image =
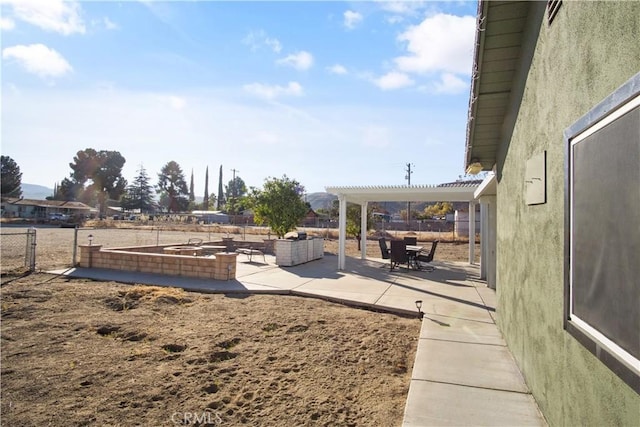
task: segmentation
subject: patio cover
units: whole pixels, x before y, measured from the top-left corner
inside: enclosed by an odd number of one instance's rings
[[[479,201],[480,205],[481,219],[480,230],[481,252],[480,279],[486,279],[488,287],[496,289],[496,259],[497,213],[497,182],[495,174],[490,173],[477,188],[474,194],[475,199]]]
[[[325,187],[326,192],[337,195],[339,202],[339,242],[338,265],[339,270],[345,269],[346,216],[347,201],[361,206],[362,230],[367,230],[367,202],[469,202],[469,230],[475,230],[475,205],[474,192],[479,185],[475,183],[471,184],[462,182],[435,186],[367,186],[345,187]],[[366,233],[361,233],[361,258],[366,260]],[[469,262],[473,265],[474,255],[474,244],[470,238],[469,251]]]

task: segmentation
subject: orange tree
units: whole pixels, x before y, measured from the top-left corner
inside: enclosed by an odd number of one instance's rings
[[[266,224],[281,239],[286,233],[295,229],[296,227],[305,216],[309,209],[307,204],[303,201],[304,187],[295,180],[292,180],[285,175],[281,178],[267,178],[262,189],[252,188],[247,200],[249,205],[253,211],[255,222],[260,225]]]

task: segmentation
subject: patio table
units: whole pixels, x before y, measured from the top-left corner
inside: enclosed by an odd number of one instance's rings
[[[422,251],[423,247],[424,246],[412,245],[407,245],[406,248],[407,253],[409,257],[409,267],[413,266],[414,269],[419,270],[421,269],[418,261],[417,260],[417,255]]]

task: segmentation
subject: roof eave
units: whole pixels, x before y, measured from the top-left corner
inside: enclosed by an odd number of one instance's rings
[[[480,65],[482,62],[482,57],[484,52],[485,32],[481,27],[487,16],[488,1],[480,0],[478,5],[474,59],[472,74],[467,125],[467,139],[465,149],[465,157],[464,170],[466,171],[469,166],[472,162],[472,144],[474,132],[474,128],[472,124],[476,114],[478,94],[480,85],[479,84]]]

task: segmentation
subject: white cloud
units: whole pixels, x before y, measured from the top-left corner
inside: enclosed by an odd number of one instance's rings
[[[401,16],[397,15],[393,15],[386,18],[387,23],[394,25],[404,21],[404,18]]]
[[[242,41],[242,42],[250,47],[252,51],[256,51],[262,47],[266,46],[274,52],[279,53],[282,49],[282,45],[280,41],[276,38],[269,37],[264,30],[259,30],[255,31],[251,31]]]
[[[119,29],[119,25],[111,21],[108,17],[104,17],[103,19],[103,23],[106,29],[110,30],[114,30]]]
[[[289,55],[286,57],[277,61],[277,64],[290,66],[299,70],[306,70],[312,67],[314,60],[313,55],[308,52],[304,51],[299,52],[294,54]]]
[[[363,19],[363,17],[360,13],[349,10],[348,10],[343,13],[344,19],[344,24],[346,28],[351,29],[355,28]]]
[[[85,25],[81,16],[81,9],[79,3],[75,1],[55,0],[2,0],[2,3],[11,6],[11,17],[31,24],[39,27],[47,31],[52,31],[67,35],[74,33],[85,33]]]
[[[470,74],[472,66],[473,44],[475,36],[476,20],[473,16],[466,16],[462,17],[441,13],[425,19],[422,23],[416,26],[412,26],[406,31],[398,36],[399,41],[407,42],[408,55],[395,58],[396,67],[401,71],[415,73],[438,72],[448,72],[462,74]]]
[[[9,31],[14,29],[15,25],[14,21],[8,18],[2,17],[0,17],[0,29],[4,31]]]
[[[396,71],[392,71],[378,78],[373,80],[374,84],[375,84],[380,88],[384,90],[390,90],[397,89],[413,85],[415,82],[406,74]]]
[[[110,30],[116,30],[120,29],[119,25],[110,20],[108,17],[104,17],[101,19],[95,19],[91,20],[91,25],[96,28]]]
[[[403,15],[409,15],[414,14],[418,10],[424,8],[426,2],[417,0],[409,1],[391,1],[383,0],[378,2],[380,5],[382,10],[396,14]]]
[[[275,53],[279,53],[282,49],[282,46],[279,40],[275,38],[265,38],[264,43],[272,49]]]
[[[376,3],[380,6],[381,10],[389,14],[389,15],[385,17],[385,21],[389,24],[394,25],[405,21],[405,17],[415,17],[420,14],[424,14],[424,9],[428,6],[428,2],[420,0],[404,1],[399,1],[377,0]]]
[[[304,92],[302,86],[296,82],[289,82],[287,86],[271,85],[267,85],[259,83],[255,83],[244,85],[243,89],[247,92],[265,99],[272,100],[281,96],[302,96]]]
[[[2,59],[13,59],[29,72],[40,77],[60,77],[72,71],[72,68],[65,58],[56,51],[41,44],[34,44],[30,45],[17,45],[3,49],[2,54]]]
[[[338,74],[343,75],[348,73],[347,69],[343,66],[339,64],[335,64],[335,65],[328,67],[327,68],[328,71],[333,74]]]
[[[449,73],[444,73],[440,76],[441,80],[435,84],[435,89],[436,93],[452,94],[456,94],[464,92],[469,89],[468,83],[453,74]]]

